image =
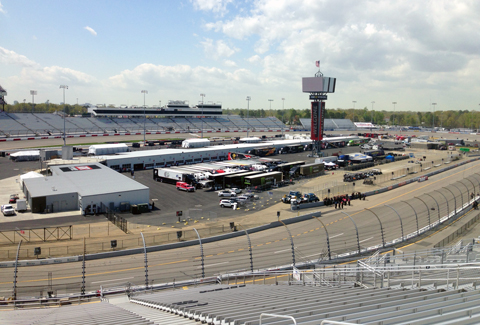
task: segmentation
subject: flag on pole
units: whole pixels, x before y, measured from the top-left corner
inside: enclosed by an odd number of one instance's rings
[[[316,67],[320,67],[320,61],[315,61]]]

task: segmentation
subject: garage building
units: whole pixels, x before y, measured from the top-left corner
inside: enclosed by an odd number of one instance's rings
[[[149,202],[149,188],[99,163],[92,163],[88,164],[50,166],[51,176],[36,178],[28,178],[23,180],[23,189],[33,213],[72,211],[78,210],[83,214],[94,214],[117,210],[125,206]]]

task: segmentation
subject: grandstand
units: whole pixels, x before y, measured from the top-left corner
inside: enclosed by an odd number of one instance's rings
[[[343,131],[355,131],[356,129],[355,125],[348,119],[327,119],[327,117],[324,121],[324,130],[327,131],[336,131],[334,130]],[[304,129],[309,130],[311,130],[311,120],[310,118],[306,119],[301,118],[300,121]]]
[[[179,289],[159,291],[148,291],[132,288],[128,295],[120,295],[104,298],[102,302],[56,308],[5,310],[0,315],[1,324],[31,324],[32,318],[43,324],[70,324],[69,320],[75,319],[77,324],[177,324],[181,325],[202,324],[269,324],[282,325],[295,324],[310,325],[323,323],[328,324],[372,324],[380,325],[399,324],[478,324],[480,320],[480,291],[476,285],[479,267],[471,264],[429,264],[428,269],[423,265],[415,265],[414,259],[405,264],[405,256],[388,261],[389,268],[374,266],[386,262],[384,258],[377,254],[362,262],[370,267],[338,265],[288,273],[274,272],[266,274],[258,274],[256,278],[241,276],[230,278],[222,284],[187,287],[179,284]],[[465,246],[444,250],[440,254],[468,251]],[[396,262],[403,263],[406,268],[400,267]],[[99,298],[91,297],[93,303]],[[76,302],[71,299],[68,304]]]
[[[111,116],[99,117],[66,117],[65,122],[65,130],[67,135],[105,133],[122,133],[143,132],[144,124],[147,132],[177,131],[184,132],[201,131],[203,122],[203,131],[229,131],[244,130],[248,128],[253,131],[286,129],[285,125],[274,117],[258,118],[242,118],[238,116],[223,115],[223,116],[206,117],[202,119],[193,117],[166,117],[162,118],[146,117],[115,117]],[[35,136],[63,135],[64,119],[61,112],[57,113],[14,113],[0,112],[0,137]]]

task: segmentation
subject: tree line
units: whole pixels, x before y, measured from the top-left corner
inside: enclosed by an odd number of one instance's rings
[[[355,122],[372,122],[376,125],[398,125],[402,126],[437,127],[441,127],[450,129],[455,128],[468,128],[475,129],[480,128],[480,112],[475,111],[461,110],[436,111],[434,116],[432,112],[399,111],[395,112],[382,110],[380,111],[370,110],[366,107],[362,109],[344,109],[338,108],[325,110],[325,118],[330,119],[349,119]],[[238,115],[241,117],[275,117],[281,121],[288,125],[301,125],[300,119],[307,119],[311,118],[311,109],[297,109],[293,108],[274,110],[267,109],[249,110],[243,108],[223,109],[223,115]],[[63,112],[64,108],[64,104],[42,103],[35,104],[27,103],[12,104],[5,105],[5,111],[13,113],[48,113]],[[80,105],[73,105],[65,104],[65,113],[70,116],[81,115],[87,115],[87,107]]]
[[[461,110],[436,111],[435,114],[431,112],[395,111],[397,112],[381,110],[381,111],[370,110],[366,107],[362,109],[344,109],[338,108],[325,110],[325,118],[330,119],[348,119],[354,122],[371,122],[376,125],[389,126],[387,125],[429,127],[441,127],[449,129],[456,128],[466,128],[475,129],[480,128],[480,112],[475,111]],[[224,109],[224,114],[237,115],[244,117],[250,116],[251,117],[276,117],[281,121],[288,125],[300,125],[300,119],[307,119],[311,118],[311,109],[296,109],[292,108],[283,110],[267,110],[263,109],[255,110],[250,110],[238,108],[239,109]]]
[[[5,112],[14,113],[52,113],[61,112],[63,115],[64,108],[64,104],[44,103],[37,103],[33,105],[30,103],[20,103],[11,105],[9,104],[5,105]],[[87,114],[87,108],[81,105],[73,105],[65,104],[65,112],[68,116],[83,115]]]

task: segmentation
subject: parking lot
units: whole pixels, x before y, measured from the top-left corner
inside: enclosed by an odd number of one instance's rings
[[[135,171],[135,180],[150,188],[150,203],[154,202],[156,208],[152,212],[139,215],[133,215],[129,213],[122,213],[121,216],[127,218],[130,222],[148,224],[156,227],[165,224],[173,225],[178,221],[177,211],[182,211],[181,221],[190,218],[197,220],[201,219],[215,221],[219,219],[235,216],[244,216],[248,213],[264,209],[280,201],[283,195],[292,190],[302,190],[302,186],[312,179],[306,179],[296,180],[294,184],[266,191],[254,193],[256,198],[238,206],[236,212],[231,208],[222,208],[218,205],[221,199],[214,190],[202,189],[192,192],[178,191],[174,185],[153,181],[153,170]],[[14,162],[6,158],[0,158],[0,179],[19,175],[29,171],[39,169],[39,162]],[[303,152],[294,154],[286,154],[271,156],[288,162],[303,161],[310,163],[316,159],[307,156],[309,152]],[[346,147],[341,149],[342,153],[359,152],[359,147]],[[339,152],[339,149],[330,149],[325,151],[325,155],[331,155]],[[78,223],[82,217],[69,217],[72,223]],[[11,193],[2,193],[7,200],[2,200],[3,204],[8,202],[8,198]],[[288,210],[291,206],[284,204],[279,209]],[[90,221],[104,219],[99,217],[91,217]],[[44,220],[43,222],[50,224],[56,222],[53,220]],[[326,183],[331,178],[326,175],[325,179]],[[124,173],[126,177],[131,177],[130,173]],[[48,218],[48,215],[42,215],[42,218]],[[64,223],[69,221],[62,218]]]
[[[232,214],[243,215],[244,212],[260,210],[280,201],[280,198],[294,187],[301,185],[301,181],[291,186],[287,186],[263,192],[255,193],[255,199],[250,200],[243,204],[237,205],[238,210],[235,211],[231,208],[222,208],[218,205],[221,199],[227,199],[224,197],[219,197],[216,191],[209,189],[201,189],[194,192],[177,191],[175,185],[153,181],[153,170],[135,171],[135,180],[150,188],[150,197],[152,201],[150,203],[155,202],[155,211],[147,215],[142,215],[142,222],[148,221],[153,225],[161,223],[171,223],[179,220],[175,212],[182,211],[183,215],[181,220],[187,220],[188,216],[194,219],[216,219],[224,217],[232,217]],[[301,153],[278,155],[271,157],[281,159],[288,162],[303,161],[307,163],[314,162],[314,158],[308,157],[306,152]],[[285,208],[289,207],[289,205],[285,205]]]

